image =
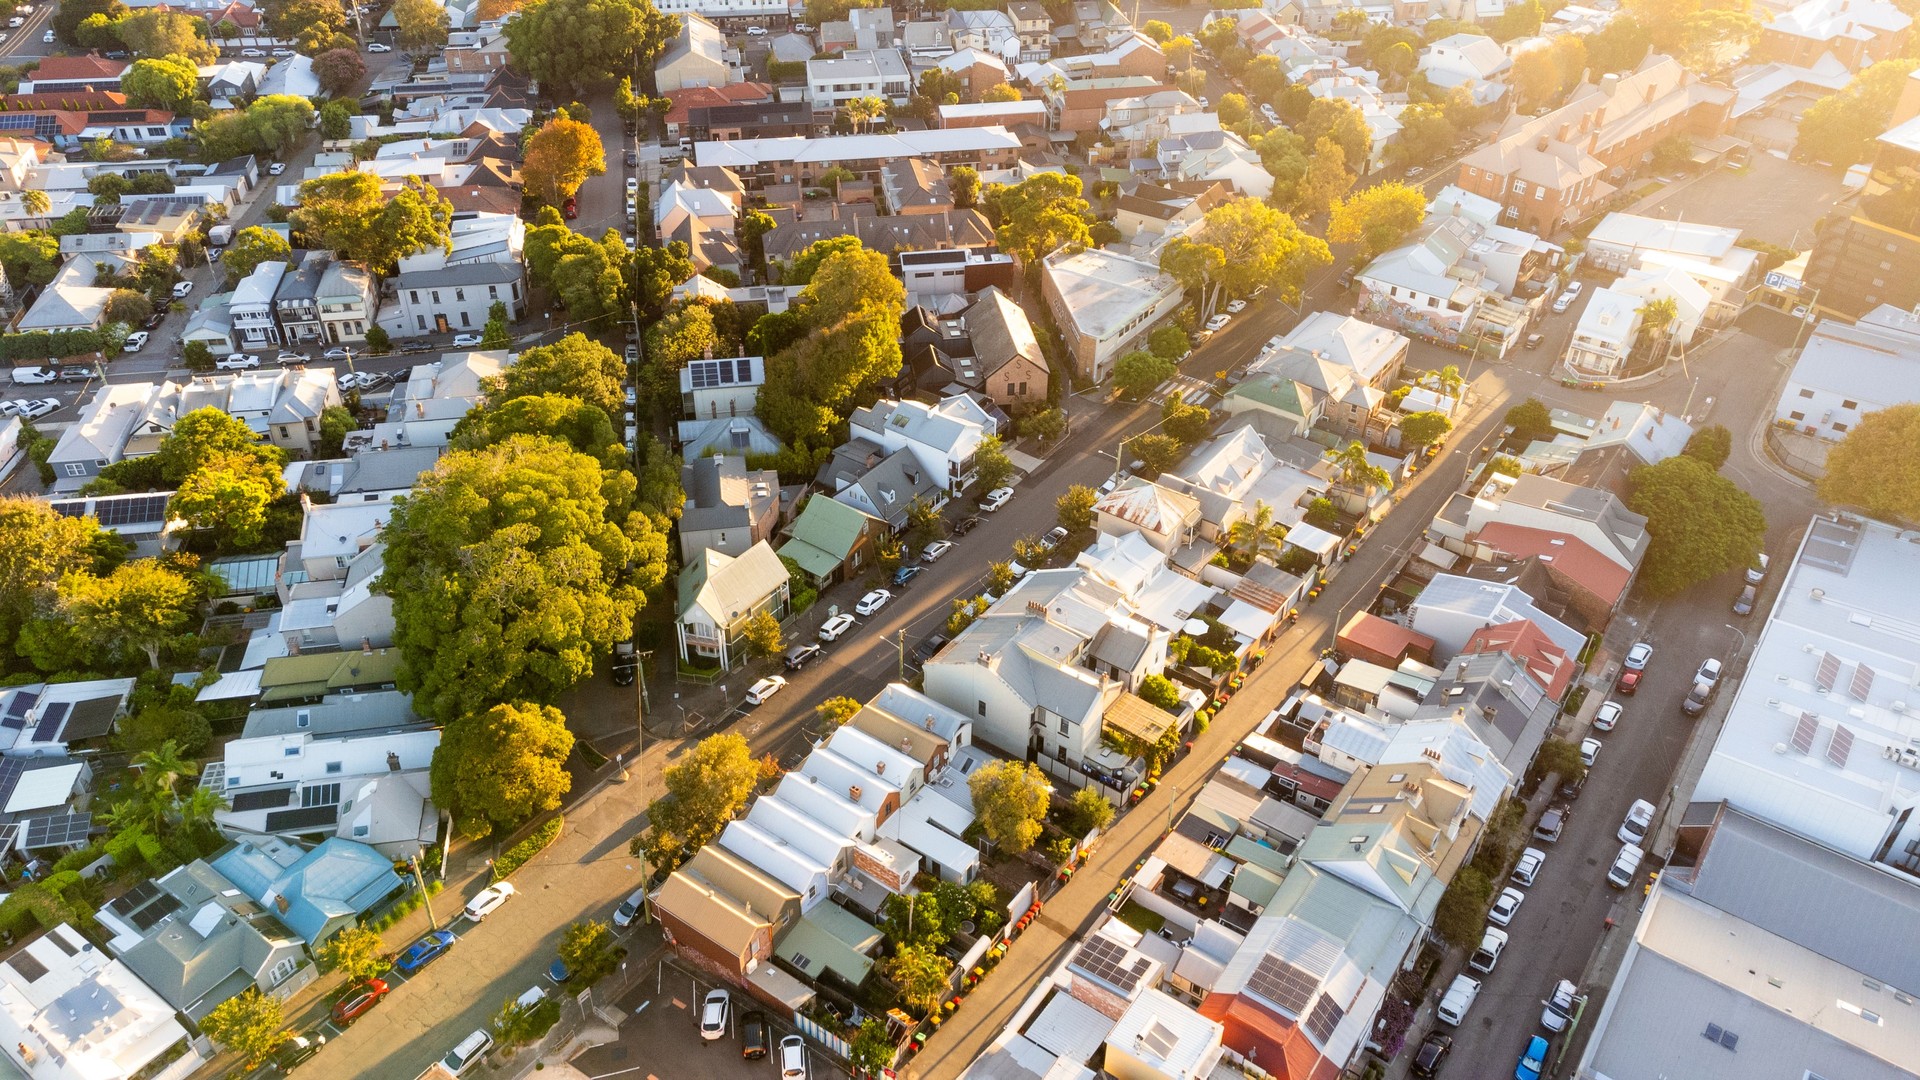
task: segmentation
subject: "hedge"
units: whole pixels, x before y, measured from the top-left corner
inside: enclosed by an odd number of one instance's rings
[[[105,330],[70,330],[53,332],[35,332],[0,335],[0,357],[9,360],[36,360],[75,356],[86,353],[118,354],[124,341],[124,335],[112,336]]]
[[[564,819],[562,815],[556,815],[541,825],[530,835],[506,851],[494,861],[492,879],[496,882],[506,879],[552,843],[560,835]]]

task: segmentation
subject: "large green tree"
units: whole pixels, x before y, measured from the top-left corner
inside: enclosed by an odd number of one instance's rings
[[[267,95],[255,100],[244,109],[222,114],[199,124],[195,130],[202,160],[217,161],[246,154],[280,155],[307,138],[314,122],[315,110],[309,99],[288,95]]]
[[[291,217],[295,230],[309,243],[332,250],[342,258],[361,264],[376,274],[391,274],[400,258],[436,247],[450,251],[451,203],[423,180],[411,177],[398,192],[385,193],[381,177],[371,173],[343,172],[308,180],[300,186],[300,204]]]
[[[491,403],[501,404],[523,396],[551,394],[575,399],[596,408],[611,417],[623,414],[625,361],[600,342],[576,332],[553,343],[524,350],[517,362],[503,370],[488,386]]]
[[[45,501],[20,496],[0,495],[0,657],[12,657],[14,643],[22,627],[33,615],[50,612],[57,602],[59,582],[73,574],[110,571],[112,559],[102,558],[122,550],[116,537],[102,529],[94,517],[71,518],[54,512]]]
[[[180,112],[188,111],[199,95],[197,66],[177,56],[138,59],[122,75],[121,90],[130,106]]]
[[[1628,478],[1627,507],[1647,518],[1648,546],[1638,574],[1638,582],[1652,596],[1672,595],[1697,582],[1746,565],[1764,543],[1766,523],[1760,503],[1698,458],[1681,455],[1633,471]]]
[[[614,74],[632,69],[636,62],[649,70],[668,39],[677,32],[677,19],[661,14],[649,0],[535,0],[521,8],[517,16],[505,24],[506,41],[516,68],[538,81],[546,94],[558,100],[571,100],[592,89],[612,84]]]
[[[1673,56],[1692,70],[1705,72],[1718,70],[1737,58],[1760,36],[1761,20],[1752,14],[1749,0],[1626,0],[1622,7],[1644,28],[1654,49]]]
[[[667,792],[648,808],[649,830],[633,841],[632,851],[646,854],[650,868],[657,874],[675,869],[686,856],[715,839],[755,790],[761,769],[744,737],[735,731],[708,736],[685,753],[661,775]]]
[[[262,994],[257,987],[248,986],[243,992],[219,1004],[199,1024],[201,1031],[219,1045],[241,1056],[247,1067],[254,1068],[267,1061],[279,1047],[292,1037],[286,1029],[280,1001]]]
[[[347,20],[345,6],[338,0],[264,0],[261,7],[276,36],[283,40],[293,40],[296,50],[311,56],[335,47],[353,47],[357,44],[346,32]]]
[[[586,179],[606,173],[605,153],[597,132],[590,125],[562,117],[556,117],[524,139],[522,172],[526,191],[549,205],[558,207],[574,196]],[[439,8],[432,0],[419,0],[431,6]]]
[[[458,449],[479,449],[506,441],[516,435],[542,435],[560,439],[579,452],[600,461],[607,468],[621,468],[627,453],[607,412],[578,398],[555,393],[542,393],[512,398],[471,410],[454,429],[451,444]]]
[[[1427,197],[1421,188],[1392,180],[1357,191],[1333,206],[1327,230],[1327,240],[1332,243],[1359,243],[1362,257],[1371,257],[1391,248],[1420,225],[1425,218]]]
[[[1870,158],[1875,139],[1887,129],[1893,110],[1910,75],[1920,64],[1920,59],[1897,59],[1878,62],[1856,76],[1846,88],[1818,100],[1802,114],[1795,149],[1797,156],[1847,166]]]
[[[1873,515],[1908,523],[1920,523],[1920,449],[1920,404],[1908,403],[1867,414],[1828,455],[1825,474],[1819,485],[1820,496],[1829,502],[1859,508]]]
[[[288,261],[291,257],[291,245],[277,233],[257,225],[245,228],[235,233],[221,261],[226,273],[227,287],[231,289],[252,273],[260,263],[274,261]]]
[[[205,20],[185,13],[154,9],[132,12],[116,24],[116,32],[129,51],[141,58],[178,58],[195,65],[213,63],[218,57],[218,51],[204,36]]]
[[[1029,851],[1042,832],[1042,823],[1049,805],[1051,787],[1037,766],[1026,762],[1001,761],[980,765],[968,778],[968,786],[976,818],[988,840],[1007,853],[1017,855]]]
[[[357,50],[346,48],[334,48],[321,53],[313,59],[313,72],[325,94],[338,98],[348,94],[365,74],[365,64]],[[327,110],[324,106],[321,111],[323,122],[326,118]]]
[[[451,814],[456,828],[469,839],[508,833],[540,813],[557,808],[572,784],[565,764],[575,742],[558,708],[514,701],[448,722],[432,759],[430,781],[434,801]]]
[[[399,502],[387,527],[383,587],[394,599],[395,639],[405,660],[400,682],[421,714],[447,723],[505,701],[548,703],[592,670],[611,642],[629,637],[643,591],[665,578],[665,542],[650,520],[632,510],[633,478],[603,473],[600,463],[553,438],[514,435],[501,444],[449,453]]]
[[[1091,245],[1090,210],[1078,176],[1041,172],[1015,185],[989,184],[981,200],[987,215],[995,227],[999,249],[1016,257],[1023,266],[1030,266],[1064,244]]]
[[[103,577],[84,572],[69,573],[59,585],[59,610],[78,638],[104,651],[144,654],[152,668],[160,668],[160,648],[187,631],[199,591],[194,581],[150,558],[124,563]]]
[[[398,42],[403,49],[413,53],[439,48],[447,43],[450,19],[447,9],[433,0],[396,0],[391,10],[396,24]]]
[[[1244,198],[1220,204],[1208,211],[1194,238],[1178,237],[1164,248],[1160,266],[1201,299],[1203,311],[1211,312],[1218,301],[1235,296],[1246,296],[1261,288],[1273,289],[1285,303],[1296,303],[1309,271],[1330,264],[1332,257],[1326,242],[1302,230],[1291,216],[1257,200]]]

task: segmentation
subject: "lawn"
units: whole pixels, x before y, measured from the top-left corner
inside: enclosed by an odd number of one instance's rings
[[[1144,933],[1154,933],[1163,928],[1165,922],[1164,917],[1129,900],[1117,913],[1118,919],[1127,925]]]

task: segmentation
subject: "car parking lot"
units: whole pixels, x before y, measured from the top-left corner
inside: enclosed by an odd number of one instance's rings
[[[780,1077],[780,1041],[797,1033],[772,1011],[765,1011],[770,1051],[765,1059],[750,1060],[742,1058],[741,1020],[758,1005],[735,991],[731,998],[726,1031],[719,1039],[702,1039],[700,1029],[702,1001],[715,985],[669,962],[642,976],[639,984],[616,1004],[625,1015],[617,1041],[591,1048],[572,1060],[571,1065],[589,1077],[631,1076],[639,1079],[651,1074],[675,1080],[731,1080],[742,1077]],[[809,1080],[824,1080],[847,1075],[830,1056],[809,1045],[806,1066]]]

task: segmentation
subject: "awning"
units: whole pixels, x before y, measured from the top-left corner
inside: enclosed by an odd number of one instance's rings
[[[815,992],[800,981],[771,963],[763,960],[747,978],[750,984],[787,1008],[797,1011],[814,998]]]
[[[1174,725],[1175,717],[1131,693],[1123,693],[1116,698],[1103,717],[1103,726],[1116,730],[1152,746]]]
[[[1340,544],[1340,537],[1303,521],[1289,529],[1285,539],[1288,544],[1308,551],[1323,559],[1332,553]]]
[[[262,670],[254,669],[227,673],[223,675],[213,684],[200,691],[195,700],[200,702],[224,700],[235,700],[255,698],[260,695]]]
[[[1420,559],[1446,570],[1451,570],[1457,563],[1459,557],[1439,545],[1429,541],[1424,546],[1418,555]]]
[[[1242,600],[1235,599],[1219,616],[1219,621],[1248,642],[1258,641],[1271,630],[1275,617],[1275,613]]]

